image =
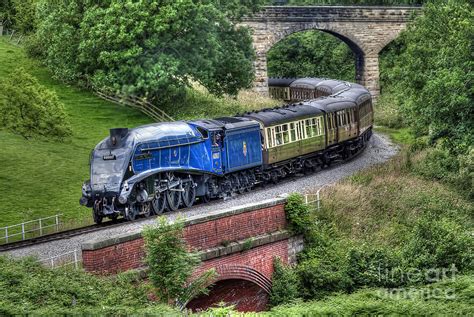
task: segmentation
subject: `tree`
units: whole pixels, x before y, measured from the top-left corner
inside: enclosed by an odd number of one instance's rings
[[[474,114],[473,99],[474,61],[472,57],[474,38],[474,12],[470,3],[466,0],[437,0],[425,6],[421,15],[408,28],[402,35],[404,46],[401,52],[388,76],[390,82],[394,83],[397,101],[405,119],[419,135],[429,134],[432,140],[442,140],[443,144],[453,151],[459,153],[467,152],[474,138]]]
[[[283,264],[280,258],[274,258],[273,263],[274,268],[274,272],[272,276],[272,287],[270,295],[270,302],[271,306],[276,306],[289,303],[294,300],[300,297],[299,291],[300,283],[298,275],[296,271],[292,268]]]
[[[36,27],[36,10],[37,0],[13,0],[14,11],[15,13],[13,17],[13,22],[14,26],[20,33],[27,34],[34,32]]]
[[[215,271],[211,270],[205,272],[195,279],[190,283],[188,283],[193,272],[200,262],[197,254],[188,252],[183,236],[184,223],[178,220],[173,223],[168,223],[166,217],[159,217],[156,225],[144,227],[143,235],[145,243],[146,257],[145,261],[149,268],[149,277],[156,290],[156,294],[161,301],[165,303],[170,303],[175,301],[180,308],[183,308],[189,300],[198,295],[207,292],[206,288],[216,276]]]
[[[5,27],[10,27],[12,24],[13,18],[15,14],[14,8],[13,4],[11,0],[4,0],[0,1],[0,24],[1,24]]]
[[[63,105],[59,100],[56,94],[38,83],[36,79],[25,71],[24,69],[20,68],[14,74],[4,81],[0,82],[0,112],[2,115],[0,121],[3,127],[12,132],[20,135],[27,139],[37,136],[57,139],[61,140],[71,135],[71,128]]]
[[[355,77],[355,56],[351,49],[343,42],[333,36],[320,31],[306,31],[293,34],[284,39],[275,45],[269,52],[267,57],[268,61],[268,71],[270,77],[292,77],[296,78],[305,77],[325,77],[353,81]]]
[[[36,52],[53,71],[58,78],[68,81],[76,81],[80,80],[96,89],[104,89],[125,94],[145,97],[158,103],[173,101],[193,80],[200,83],[216,95],[227,94],[235,95],[239,89],[250,87],[254,76],[252,61],[254,55],[249,30],[237,27],[235,23],[242,15],[255,11],[261,0],[236,1],[200,0],[171,1],[167,0],[149,1],[115,0],[103,1],[79,0],[68,2],[59,2],[51,0],[41,0],[39,7],[39,25],[31,52]]]

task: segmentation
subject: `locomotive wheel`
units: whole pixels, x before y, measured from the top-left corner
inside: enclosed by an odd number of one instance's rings
[[[146,218],[147,216],[147,218],[153,215],[154,215],[153,209],[151,207],[151,203],[149,202],[147,202],[140,205],[140,213],[143,213]]]
[[[180,191],[168,190],[166,193],[167,209],[168,207],[169,211],[174,211],[178,209],[180,205],[181,201],[181,193]]]
[[[209,194],[204,194],[206,195],[200,196],[199,197],[203,203],[207,203],[210,202],[211,199]]]
[[[131,221],[135,220],[138,214],[138,209],[136,205],[137,204],[132,204],[128,210],[129,211],[125,214],[125,218],[130,221]]]
[[[101,224],[103,220],[103,216],[98,214],[94,208],[93,210],[93,219],[96,224]]]
[[[191,207],[194,203],[196,196],[196,190],[192,179],[190,176],[190,181],[185,183],[183,187],[184,191],[182,193],[181,198],[184,206],[187,207]]]
[[[116,222],[119,215],[118,213],[114,213],[114,214],[110,216],[110,219],[114,222]]]
[[[166,205],[166,200],[164,192],[159,194],[157,194],[151,203],[154,214],[158,215],[163,213],[164,210]]]

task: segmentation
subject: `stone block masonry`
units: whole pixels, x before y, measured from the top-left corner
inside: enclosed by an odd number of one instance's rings
[[[253,32],[253,44],[256,52],[255,71],[256,77],[254,83],[255,89],[263,94],[268,94],[267,53],[276,43],[292,33],[309,30],[319,30],[333,35],[343,41],[352,49],[355,54],[356,81],[368,88],[375,99],[380,95],[379,75],[379,54],[381,50],[398,36],[410,20],[412,16],[420,11],[420,7],[397,7],[352,6],[265,6],[261,11],[250,17],[246,17],[241,24],[250,28]]]

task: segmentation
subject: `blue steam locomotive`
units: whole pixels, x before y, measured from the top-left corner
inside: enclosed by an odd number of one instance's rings
[[[110,130],[110,135],[96,146],[91,155],[90,166],[90,179],[83,184],[80,204],[92,208],[95,223],[101,223],[104,217],[115,219],[121,215],[132,221],[139,215],[149,216],[193,205],[197,199],[206,202],[210,200],[248,191],[260,183],[276,182],[288,175],[302,172],[315,171],[337,160],[347,159],[363,149],[371,134],[373,115],[370,93],[362,86],[340,81],[306,78],[303,87],[297,85],[298,92],[291,93],[291,87],[282,85],[280,80],[274,87],[270,81],[271,92],[281,93],[277,89],[285,89],[289,95],[306,96],[302,89],[312,90],[311,97],[318,94],[319,98],[236,116],[213,119],[150,124],[132,129],[120,128]],[[325,94],[316,93],[319,87]]]

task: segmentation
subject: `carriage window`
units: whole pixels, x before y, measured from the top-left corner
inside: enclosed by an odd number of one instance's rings
[[[279,145],[283,144],[283,138],[281,126],[276,126],[275,129],[275,138],[276,144],[274,145]]]
[[[283,144],[289,143],[290,142],[289,137],[288,124],[284,124],[283,126],[282,124],[282,129],[283,133],[282,131],[283,139]]]
[[[273,146],[273,143],[272,132],[270,128],[268,128],[266,129],[267,141],[267,148]]]
[[[290,141],[292,141],[292,142],[297,140],[296,129],[295,123],[290,123]]]

